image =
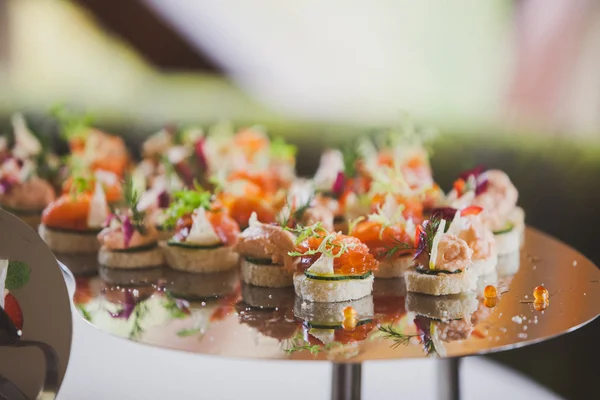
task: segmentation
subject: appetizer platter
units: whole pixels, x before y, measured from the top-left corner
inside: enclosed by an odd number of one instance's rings
[[[162,129],[143,142],[140,161],[134,162],[122,139],[91,127],[89,120],[61,110],[58,114],[71,152],[52,165],[47,160],[58,158],[39,143],[19,114],[13,120],[14,134],[0,145],[0,205],[34,226],[52,251],[78,277],[74,303],[82,317],[103,331],[142,343],[195,353],[233,357],[331,361],[348,371],[333,376],[352,376],[361,361],[423,357],[451,358],[518,347],[567,332],[596,318],[600,310],[600,273],[592,263],[567,246],[525,225],[525,211],[518,206],[518,191],[503,171],[476,166],[458,176],[447,194],[435,183],[426,148],[427,132],[406,121],[402,127],[359,138],[344,150],[329,149],[322,153],[317,171],[309,178],[295,173],[296,149],[258,126],[237,129],[225,122],[208,128]],[[53,165],[52,173],[45,175],[41,166]],[[333,388],[353,383],[347,379]]]

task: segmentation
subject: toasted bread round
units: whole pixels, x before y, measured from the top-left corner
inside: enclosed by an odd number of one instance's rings
[[[360,299],[371,294],[372,292],[374,278],[373,275],[363,279],[357,279],[335,280],[335,281],[311,279],[302,273],[296,273],[293,278],[294,286],[296,294],[302,298],[311,302],[340,302]]]
[[[500,277],[512,276],[519,270],[520,264],[520,251],[516,251],[511,253],[502,255],[498,257],[498,263],[497,270]]]
[[[402,256],[396,259],[390,260],[387,259],[379,262],[378,270],[374,272],[374,277],[380,279],[401,278],[403,277],[407,269],[415,264],[411,255],[405,255],[407,256]]]
[[[521,245],[522,229],[521,231],[516,227],[507,232],[499,234],[494,234],[498,255],[503,255],[515,252],[519,250]]]
[[[495,251],[489,258],[481,260],[474,260],[472,264],[469,268],[478,275],[485,275],[491,273],[495,270],[498,263],[498,256]]]
[[[343,310],[347,307],[351,306],[356,311],[358,319],[372,318],[374,314],[374,304],[372,295],[368,295],[360,299],[349,301],[326,303],[322,302],[320,303],[307,301],[297,296],[294,303],[294,316],[308,322],[316,323],[326,325],[341,325],[344,319]]]
[[[80,231],[67,231],[52,229],[43,224],[41,224],[38,229],[39,234],[53,252],[58,253],[73,255],[92,254],[96,254],[100,248],[100,245],[97,236],[100,230]]]
[[[456,294],[464,292],[472,291],[476,289],[477,275],[469,268],[460,273],[454,274],[446,274],[442,273],[435,275],[430,275],[417,272],[415,266],[407,271],[404,278],[406,282],[408,292],[414,292],[428,294],[437,296],[444,295]]]
[[[237,267],[238,261],[238,254],[233,251],[233,247],[229,246],[225,246],[209,249],[184,248],[179,246],[174,246],[164,242],[159,244],[163,250],[167,264],[172,268],[181,271],[197,273],[209,273],[226,271]]]
[[[406,297],[406,310],[426,317],[445,321],[465,318],[469,318],[477,310],[478,302],[475,292],[469,292],[452,295],[440,296],[434,296],[418,293],[408,293]]]
[[[100,265],[110,268],[133,269],[149,268],[163,266],[165,260],[163,255],[163,251],[157,245],[152,248],[137,250],[133,249],[129,249],[126,251],[112,251],[103,246],[100,249],[98,253],[98,261]]]
[[[280,309],[291,308],[294,303],[295,294],[291,287],[281,288],[260,287],[244,283],[243,282],[241,292],[244,303],[251,307],[263,309]]]
[[[263,287],[278,288],[289,287],[293,285],[293,281],[292,279],[293,273],[285,268],[281,265],[273,264],[258,264],[243,258],[240,260],[242,279],[245,283],[256,286]]]
[[[239,282],[239,271],[236,269],[231,269],[227,271],[211,273],[201,274],[166,269],[164,276],[167,281],[166,288],[176,297],[191,300],[196,300],[224,296],[230,293],[234,290]]]

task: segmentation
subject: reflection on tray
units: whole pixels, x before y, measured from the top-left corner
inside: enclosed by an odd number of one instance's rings
[[[551,278],[540,268],[538,273],[524,251],[520,254],[501,257],[498,271],[479,277],[476,290],[458,295],[434,296],[407,292],[403,279],[376,279],[372,295],[357,300],[335,303],[317,303],[305,301],[295,295],[293,288],[263,288],[241,283],[238,270],[208,274],[194,274],[170,270],[102,271],[100,277],[79,277],[75,301],[82,315],[102,330],[148,344],[192,352],[238,357],[267,358],[314,359],[357,362],[372,359],[435,356],[440,357],[482,353],[557,334],[555,325],[563,320],[560,304],[546,309],[544,314],[536,309],[526,297],[535,286]],[[494,299],[484,297],[489,285],[498,291]]]

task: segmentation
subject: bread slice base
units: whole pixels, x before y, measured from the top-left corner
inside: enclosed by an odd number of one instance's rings
[[[208,249],[185,248],[178,246],[173,246],[163,242],[158,245],[163,249],[166,261],[169,266],[176,270],[197,273],[209,273],[227,271],[237,267],[239,257],[237,253],[233,251],[233,247],[229,246],[224,246]]]
[[[486,275],[494,271],[495,271],[496,267],[498,263],[498,256],[495,251],[489,258],[481,260],[475,260],[469,268],[475,273],[479,276],[482,275]]]
[[[100,244],[97,238],[98,231],[88,231],[82,232],[57,230],[50,228],[43,224],[41,224],[38,229],[39,234],[53,252],[71,255],[96,254],[100,248]]]
[[[285,268],[281,265],[269,264],[259,264],[249,261],[242,257],[240,262],[242,278],[244,282],[251,285],[260,287],[279,288],[289,287],[293,285],[293,273]]]
[[[307,277],[304,273],[296,273],[293,278],[293,281],[296,294],[305,300],[312,302],[341,302],[359,299],[369,295],[372,293],[374,277],[371,275],[364,279],[352,279],[332,281],[312,279]]]
[[[522,231],[515,227],[513,229],[507,232],[499,234],[494,234],[496,245],[498,255],[502,255],[509,254],[520,250],[521,245]]]
[[[429,275],[417,272],[415,266],[407,271],[404,278],[407,286],[407,291],[432,295],[437,296],[455,294],[472,291],[476,290],[477,276],[469,267],[461,273],[453,274],[446,274],[442,273],[435,275]]]
[[[124,252],[116,251],[112,251],[103,246],[100,249],[98,255],[98,261],[100,265],[110,268],[133,269],[138,269],[162,266],[165,260],[163,255],[163,251],[157,246],[150,249],[136,251],[134,248]]]

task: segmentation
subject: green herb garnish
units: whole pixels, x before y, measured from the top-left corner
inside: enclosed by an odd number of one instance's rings
[[[129,335],[129,339],[138,339],[141,335],[143,333],[143,329],[141,325],[141,320],[145,317],[149,310],[147,305],[145,302],[141,302],[136,305],[134,311],[133,325]]]
[[[83,138],[87,136],[87,133],[93,122],[93,117],[89,114],[79,114],[70,110],[62,104],[58,104],[51,108],[50,112],[58,121],[61,127],[61,135],[66,141],[75,138]]]
[[[6,278],[5,283],[5,289],[12,290],[19,289],[25,285],[29,280],[31,271],[27,264],[23,262],[19,261],[10,261],[8,266]]]
[[[422,336],[418,334],[409,335],[403,333],[395,328],[391,324],[387,326],[381,326],[377,329],[385,334],[383,337],[385,339],[389,339],[393,340],[392,348],[396,348],[402,345],[406,346],[410,343],[410,339],[414,337],[418,337]]]
[[[177,336],[181,337],[185,337],[194,336],[194,335],[202,332],[203,331],[199,328],[186,328],[188,329],[183,329],[177,332]]]
[[[85,309],[83,305],[79,304],[77,305],[76,306],[77,310],[79,311],[81,315],[86,321],[91,322],[92,320],[92,316],[90,312]]]
[[[195,183],[195,190],[186,190],[178,191],[173,194],[173,200],[166,212],[167,218],[164,224],[165,227],[170,228],[174,227],[180,218],[186,215],[192,214],[197,208],[201,207],[207,210],[210,208],[212,194]]]
[[[280,137],[275,137],[270,144],[270,154],[272,158],[283,160],[293,160],[297,153],[297,147],[293,145],[286,143],[284,139]]]
[[[126,178],[125,183],[123,188],[125,201],[131,211],[131,223],[134,229],[140,233],[141,235],[145,235],[147,230],[145,224],[145,211],[141,211],[137,208],[141,197],[141,193],[136,189],[134,187],[133,181],[130,176]]]
[[[336,258],[340,257],[350,249],[357,245],[354,243],[334,243],[334,240],[338,237],[338,233],[329,233],[322,227],[321,223],[318,223],[309,227],[301,227],[294,229],[287,229],[298,234],[295,244],[297,245],[308,238],[313,237],[322,238],[322,241],[317,249],[310,249],[303,253],[295,251],[288,252],[288,255],[294,257],[313,255],[320,253],[332,258]]]
[[[72,183],[70,188],[70,192],[71,196],[75,196],[79,195],[83,193],[90,192],[93,188],[93,178],[82,175],[78,175],[73,177]]]
[[[181,306],[179,301],[169,292],[165,292],[166,298],[166,302],[162,304],[164,308],[169,314],[172,319],[186,319],[189,315],[185,308]]]

